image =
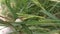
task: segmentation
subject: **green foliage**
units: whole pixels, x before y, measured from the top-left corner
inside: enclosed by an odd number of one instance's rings
[[[0,22],[6,25],[12,26],[15,30],[12,34],[55,34],[55,33],[58,33],[59,34],[60,31],[59,30],[60,30],[60,10],[59,9],[60,9],[60,2],[50,1],[50,0],[6,0],[2,2],[2,7],[4,5],[4,7],[6,7],[7,10],[5,10],[3,9],[3,13],[5,11],[6,16],[7,15],[7,19],[8,17],[11,18],[9,21],[6,21],[6,23],[4,21],[2,22],[2,20],[0,20]],[[22,20],[22,22],[15,22],[15,21],[17,18],[20,18]],[[6,14],[6,12],[8,12],[8,14]],[[8,10],[8,11],[7,11]],[[12,21],[11,21],[12,20]]]

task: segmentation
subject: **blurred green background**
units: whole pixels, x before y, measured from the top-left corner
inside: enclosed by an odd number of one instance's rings
[[[3,8],[2,11],[3,9],[2,13],[4,16],[4,18],[8,19],[5,21],[1,20],[3,21],[1,23],[5,24],[7,26],[7,25],[12,27],[16,30],[12,33],[10,34],[60,34],[60,2],[57,2],[60,0],[53,0],[55,1],[47,0],[0,0],[2,8]],[[16,19],[21,19],[22,22],[15,22]],[[6,22],[7,23],[5,23],[5,22]]]

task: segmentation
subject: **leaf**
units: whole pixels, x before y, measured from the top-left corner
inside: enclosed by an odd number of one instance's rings
[[[10,0],[5,0],[6,5],[12,14],[15,20],[17,18],[17,14],[16,13],[13,9],[12,7],[11,9]]]
[[[41,4],[38,0],[30,0],[34,2],[32,3],[34,3],[44,11],[40,11],[42,12],[48,16],[53,19],[58,19],[56,16],[51,14],[52,13],[47,12],[47,11]]]
[[[29,18],[23,21],[23,23],[30,25],[47,25],[58,24],[60,21],[60,20],[56,20],[48,19],[44,19],[36,17],[31,17],[33,18]]]
[[[32,34],[32,30],[31,32],[30,30],[25,24],[21,24],[23,29],[24,29],[24,33],[25,32],[28,34]]]

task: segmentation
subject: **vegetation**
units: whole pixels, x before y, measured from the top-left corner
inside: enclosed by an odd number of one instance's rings
[[[59,0],[56,1],[46,0],[2,0],[1,4],[2,2],[2,6],[3,10],[2,13],[7,20],[5,21],[0,20],[1,23],[7,25],[5,26],[10,26],[14,28],[15,29],[14,32],[10,33],[13,34],[60,34],[60,2],[56,2]],[[15,22],[16,18],[17,20],[18,18],[22,20],[22,22]]]

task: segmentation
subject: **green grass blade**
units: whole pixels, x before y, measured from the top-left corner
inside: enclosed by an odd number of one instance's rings
[[[42,12],[48,16],[53,19],[59,19],[54,15],[53,15],[46,10],[41,4],[38,0],[32,0],[33,2],[34,3],[43,10]]]

